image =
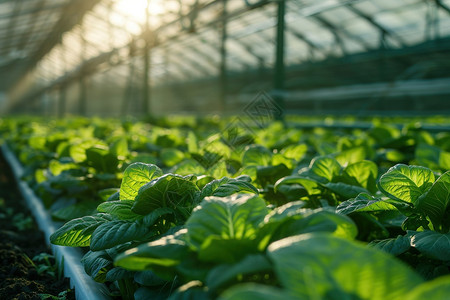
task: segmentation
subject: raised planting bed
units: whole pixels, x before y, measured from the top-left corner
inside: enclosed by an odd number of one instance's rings
[[[81,261],[83,254],[81,249],[64,247],[53,245],[49,243],[49,237],[61,224],[53,221],[47,211],[45,210],[41,200],[37,198],[28,185],[21,179],[24,171],[21,165],[5,143],[1,147],[4,158],[11,168],[20,193],[25,200],[26,205],[34,217],[37,223],[39,228],[44,234],[45,241],[49,245],[58,265],[63,268],[65,277],[69,278],[71,287],[75,289],[75,294],[77,299],[102,300],[112,299],[108,296],[108,291],[104,285],[94,282],[84,271]]]
[[[360,128],[294,128],[273,122],[252,126],[251,122],[264,120],[234,119],[162,119],[155,124],[114,120],[67,119],[47,122],[20,120],[10,120],[0,125],[4,137],[25,168],[23,179],[43,201],[53,218],[65,221],[49,238],[52,244],[86,250],[81,260],[85,271],[96,281],[107,284],[113,294],[127,300],[156,299],[201,299],[205,300],[266,299],[441,299],[450,286],[450,193],[450,133],[429,131],[414,120],[374,120],[366,131]],[[393,124],[405,124],[401,129]]]
[[[54,298],[70,300],[76,299],[74,290],[70,288],[68,279],[64,277],[47,244],[44,235],[37,227],[27,206],[15,184],[15,179],[7,163],[0,153],[0,299],[56,299]]]

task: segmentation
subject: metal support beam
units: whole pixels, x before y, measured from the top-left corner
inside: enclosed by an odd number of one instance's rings
[[[440,0],[435,0],[437,6],[449,14],[450,14],[450,8]]]
[[[87,89],[86,78],[85,76],[81,76],[79,80],[79,114],[82,116],[86,116],[87,114]]]
[[[47,39],[43,41],[39,50],[34,56],[29,57],[30,61],[26,63],[26,67],[18,73],[23,75],[28,70],[47,53],[49,52],[58,41],[63,32],[68,30],[81,20],[85,13],[94,7],[100,0],[73,0],[63,12],[59,22],[54,27],[54,29]],[[166,44],[182,35],[191,34],[188,28],[174,34],[164,35],[165,30],[179,26],[182,18],[188,18],[196,14],[201,15],[202,11],[222,3],[223,0],[215,0],[204,4],[199,3],[198,7],[179,18],[161,25],[155,31],[145,31],[138,37],[134,38],[135,40],[142,39],[150,41],[150,48]],[[101,53],[97,56],[86,61],[66,75],[62,76],[37,92],[28,94],[18,101],[17,105],[31,100],[29,94],[34,98],[40,95],[40,93],[51,89],[62,82],[67,82],[80,75],[80,70],[87,74],[95,71],[102,64],[108,61],[111,56],[117,53],[119,49],[114,49],[110,51]],[[262,0],[251,6],[246,6],[226,15],[228,20],[235,18],[249,11],[260,8],[272,2],[268,0]],[[202,28],[211,28],[216,26],[222,22],[222,16],[202,25]],[[253,56],[257,60],[260,58],[252,52],[250,46],[239,43],[235,43],[242,46],[244,50]],[[166,37],[162,40],[155,41],[154,36],[160,34]],[[145,94],[149,96],[149,88]],[[79,12],[73,17],[74,11]],[[124,48],[129,46],[125,44]]]
[[[10,33],[14,32],[16,22],[20,12],[21,11],[22,1],[18,0],[16,0],[14,6],[13,11],[13,15],[7,27],[7,32]],[[7,49],[10,47],[11,41],[9,38],[5,43],[4,48]]]
[[[143,114],[150,114],[149,106],[150,108],[150,88],[149,84],[150,74],[150,58],[151,60],[150,53],[151,47],[149,39],[145,39],[144,43],[145,41],[143,58],[144,69],[143,76],[142,99],[142,104]],[[145,23],[145,32],[150,32],[150,28],[149,19],[150,18],[149,7],[150,0],[147,0],[146,16]]]
[[[366,49],[364,50],[372,50],[370,45],[368,44],[363,40],[357,37],[347,33],[347,32],[335,26],[328,21],[324,18],[318,15],[313,15],[310,17],[315,19],[325,27],[329,29],[335,36],[340,34],[347,37],[347,38],[351,39],[360,44]]]
[[[86,80],[85,76],[88,76],[84,73],[81,73],[79,79],[79,114],[83,116],[85,116],[87,112],[87,91]],[[81,49],[80,56],[80,60],[81,62],[85,61],[86,57],[86,52],[87,42],[85,38],[84,37],[85,29],[84,24],[81,24],[80,29],[80,41],[82,46]]]
[[[284,88],[285,74],[285,65],[284,61],[285,47],[285,16],[286,0],[281,0],[278,2],[277,19],[277,23],[276,32],[277,36],[276,41],[276,55],[274,75],[274,98],[276,102],[283,111],[284,109],[284,97],[282,92]],[[277,114],[277,118],[281,119],[281,115],[279,118]]]
[[[431,40],[439,38],[439,22],[438,5],[436,1],[432,2],[427,2],[426,22],[425,23],[426,28],[425,29],[425,39],[427,40]]]
[[[59,118],[63,118],[65,114],[66,108],[66,88],[65,86],[61,86],[59,90],[58,107],[58,116]]]
[[[54,25],[51,31],[46,34],[46,37],[40,40],[38,45],[33,53],[20,61],[14,69],[10,76],[2,85],[8,86],[15,83],[36,66],[36,64],[60,42],[63,34],[71,29],[80,22],[84,15],[96,5],[96,4],[102,0],[71,0],[62,10],[59,19]],[[14,1],[18,3],[23,1]]]
[[[25,33],[17,44],[17,48],[19,49],[23,49],[26,45],[29,40],[30,36],[34,33],[36,27],[34,27],[37,19],[42,13],[46,0],[40,0],[36,6],[35,7],[36,13],[32,14],[29,18],[27,24],[26,24],[29,29]],[[21,12],[22,16],[23,12]]]
[[[136,50],[136,46],[135,46],[134,42],[133,42],[129,44],[129,66],[128,72],[127,81],[124,92],[124,97],[122,103],[121,110],[124,114],[128,113],[129,106],[130,100],[131,102],[134,97],[133,97],[135,70],[135,64],[133,60],[134,54]]]
[[[222,17],[223,21],[221,25],[221,33],[220,56],[220,67],[219,80],[220,92],[219,96],[220,102],[220,111],[224,113],[226,106],[227,82],[227,51],[226,45],[227,37],[227,17],[226,19],[227,11],[227,0],[223,0]]]
[[[355,7],[351,4],[351,3],[347,5],[347,8],[355,14],[365,20],[374,27],[381,31],[383,36],[388,36],[394,39],[403,47],[406,45],[405,41],[398,35],[389,30],[377,22],[371,17]]]

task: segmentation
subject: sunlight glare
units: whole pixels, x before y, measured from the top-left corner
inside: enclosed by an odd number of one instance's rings
[[[127,16],[142,24],[145,20],[145,12],[148,5],[148,9],[150,16],[155,16],[159,15],[164,12],[164,6],[162,0],[117,0],[115,5],[117,10]]]

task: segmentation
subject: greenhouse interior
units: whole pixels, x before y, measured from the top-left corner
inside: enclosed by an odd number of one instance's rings
[[[450,296],[450,0],[0,0],[0,293],[0,299],[97,300],[143,299],[242,300],[351,300],[445,300]]]

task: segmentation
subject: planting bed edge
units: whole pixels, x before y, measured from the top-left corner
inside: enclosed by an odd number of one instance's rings
[[[110,300],[111,298],[108,294],[107,288],[102,284],[96,282],[86,274],[81,263],[81,259],[83,255],[82,251],[77,248],[58,246],[50,244],[49,237],[60,225],[52,220],[51,217],[45,209],[41,201],[34,193],[27,183],[21,180],[24,171],[20,163],[6,144],[2,144],[1,150],[6,160],[9,164],[11,168],[20,191],[36,221],[41,231],[43,231],[48,245],[50,246],[56,259],[64,268],[64,275],[69,278],[71,287],[75,287],[75,294],[77,299],[102,300]]]

